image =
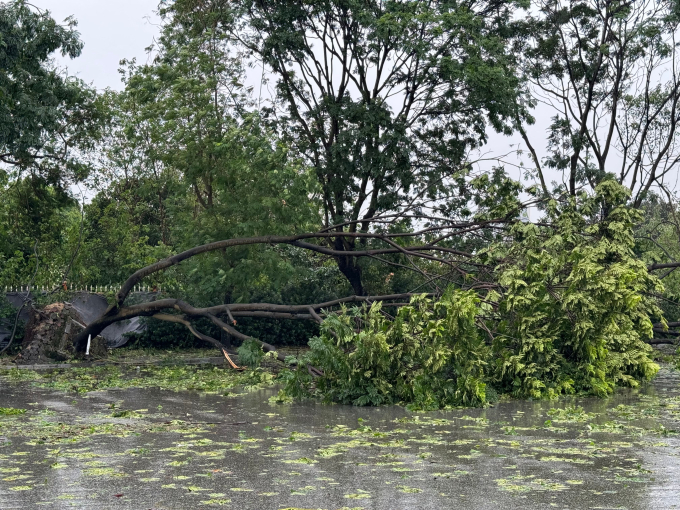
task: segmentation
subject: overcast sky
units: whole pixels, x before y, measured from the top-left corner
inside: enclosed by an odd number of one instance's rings
[[[158,0],[32,0],[32,4],[41,9],[48,9],[56,21],[61,22],[72,14],[78,22],[78,30],[84,43],[84,48],[81,56],[74,60],[58,58],[59,63],[68,67],[69,73],[77,76],[99,89],[109,87],[118,90],[122,89],[118,68],[120,59],[137,57],[137,62],[146,62],[147,56],[145,50],[153,41],[154,36],[158,33],[158,18],[154,13],[158,5]]]

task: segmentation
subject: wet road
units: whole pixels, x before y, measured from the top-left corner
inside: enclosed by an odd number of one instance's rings
[[[576,398],[557,401],[510,401],[485,409],[468,409],[431,413],[410,413],[401,408],[360,408],[309,403],[288,405],[269,404],[274,389],[261,390],[233,397],[152,389],[109,390],[80,395],[31,387],[30,383],[1,382],[1,407],[28,410],[20,415],[0,415],[0,509],[26,508],[167,509],[223,508],[277,510],[286,508],[321,509],[359,508],[381,510],[463,508],[659,509],[680,507],[680,436],[673,431],[680,430],[680,373],[665,368],[652,383],[636,390],[620,390],[612,399]]]

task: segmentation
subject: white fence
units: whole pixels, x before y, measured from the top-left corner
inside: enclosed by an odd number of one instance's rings
[[[112,292],[116,292],[121,286],[109,285],[104,286],[100,285],[72,285],[67,284],[66,291],[71,292],[105,293]],[[29,285],[8,285],[4,286],[4,293],[16,293],[27,292],[29,289]],[[136,285],[132,292],[140,293],[161,292],[161,287],[159,286],[152,287],[150,286]],[[62,285],[56,285],[52,287],[38,286],[30,286],[30,292],[39,292],[43,293],[52,291],[59,288],[61,290]]]

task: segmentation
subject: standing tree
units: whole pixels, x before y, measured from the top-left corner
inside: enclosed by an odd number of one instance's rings
[[[98,133],[100,112],[95,103],[96,92],[75,78],[63,76],[50,58],[56,51],[73,59],[80,55],[83,46],[75,29],[76,22],[69,17],[65,26],[61,26],[46,12],[37,12],[22,0],[0,4],[0,161],[9,166],[15,179],[28,170],[34,178],[41,177],[57,185],[81,179],[87,175],[89,167],[82,151],[92,147]]]
[[[197,13],[189,25],[161,10],[162,28],[154,49],[154,59],[145,66],[123,61],[125,90],[103,95],[112,117],[104,144],[106,154],[101,191],[87,209],[89,274],[105,284],[123,281],[132,267],[137,268],[187,247],[230,237],[292,233],[319,228],[318,188],[310,172],[253,109],[248,89],[243,86],[242,58],[229,44],[229,38],[210,13]],[[250,247],[228,253],[216,252],[195,262],[193,288],[175,282],[174,289],[207,301],[241,299],[267,287],[267,282],[294,278],[279,250],[254,253]]]
[[[459,188],[467,170],[466,159],[468,151],[485,143],[487,120],[496,130],[509,131],[506,119],[513,114],[516,84],[511,59],[506,52],[507,25],[513,12],[513,4],[504,0],[456,2],[326,0],[322,1],[245,1],[240,2],[177,0],[169,8],[177,19],[189,24],[206,12],[217,14],[218,26],[228,28],[237,40],[276,82],[276,117],[289,142],[314,169],[322,190],[326,227],[340,233],[369,232],[372,217],[417,208],[424,200],[452,194],[451,183]],[[355,257],[342,255],[355,249],[357,238],[338,236],[331,242],[339,268],[351,283],[356,294],[364,294],[360,266]]]
[[[543,0],[537,3],[536,13],[518,23],[523,31],[522,44],[515,49],[524,56],[524,70],[534,101],[555,111],[548,140],[549,156],[542,162],[523,128],[519,128],[530,151],[545,194],[549,194],[545,174],[548,167],[563,172],[564,180],[558,190],[574,195],[585,185],[593,189],[610,174],[632,191],[631,202],[638,208],[654,186],[665,187],[677,171],[680,153],[677,135],[679,118],[680,78],[678,63],[677,37],[680,20],[677,3],[670,0],[655,1],[581,0],[570,2]]]
[[[0,200],[4,204],[0,209],[0,266],[12,268],[13,275],[0,274],[5,283],[26,283],[36,264],[29,261],[34,255],[34,244],[39,242],[38,251],[41,256],[41,273],[38,278],[44,277],[42,283],[54,283],[70,255],[60,257],[65,240],[69,213],[78,214],[68,186],[82,180],[90,173],[89,151],[93,148],[99,135],[102,116],[95,91],[78,80],[61,73],[52,60],[55,52],[75,59],[83,49],[73,19],[67,19],[65,25],[60,25],[46,12],[41,12],[23,1],[0,2]],[[27,279],[17,282],[18,277]]]

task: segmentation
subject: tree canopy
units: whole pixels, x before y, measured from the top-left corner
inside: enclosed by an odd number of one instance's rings
[[[38,277],[43,284],[59,280],[57,273],[66,266],[69,256],[64,248],[69,236],[74,203],[69,186],[81,182],[92,173],[93,165],[90,151],[97,145],[103,116],[95,91],[79,80],[68,76],[56,67],[52,59],[54,53],[58,52],[67,57],[76,58],[83,48],[73,18],[60,25],[46,12],[40,12],[22,0],[0,4],[0,198],[3,214],[0,223],[0,284],[5,285],[28,280],[38,259],[33,246],[39,243],[42,255],[50,251],[50,259],[43,257],[43,273]]]
[[[313,2],[210,2],[202,4],[180,1],[169,7],[179,25],[208,30],[211,36],[222,31],[232,37],[275,82],[275,100],[271,107],[284,140],[314,171],[320,186],[325,226],[341,231],[368,231],[375,216],[396,211],[405,212],[426,206],[444,196],[453,201],[468,171],[469,150],[485,143],[487,125],[509,133],[517,87],[512,56],[505,51],[504,36],[515,6],[508,2],[437,3],[410,1],[386,2],[341,1]],[[357,294],[364,293],[360,266],[353,257],[336,256],[339,269],[347,277]],[[337,252],[354,250],[355,242],[352,238],[337,237],[333,246]]]
[[[87,175],[89,167],[82,151],[91,147],[96,140],[100,115],[94,103],[96,95],[94,91],[75,78],[64,76],[52,63],[52,54],[58,52],[71,58],[79,56],[83,46],[71,17],[65,26],[59,25],[46,13],[38,12],[22,0],[0,4],[0,160],[21,175],[25,171],[44,178],[51,184],[61,184],[81,180]]]

